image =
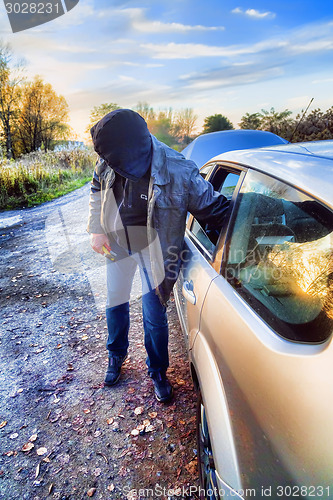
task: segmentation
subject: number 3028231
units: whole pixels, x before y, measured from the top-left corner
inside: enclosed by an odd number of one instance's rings
[[[51,2],[45,3],[41,2],[37,3],[33,3],[27,2],[23,3],[13,2],[7,2],[5,5],[8,14],[53,14],[57,14],[60,12],[59,3],[49,3]]]

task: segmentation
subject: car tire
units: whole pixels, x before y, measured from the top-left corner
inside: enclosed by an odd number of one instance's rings
[[[196,420],[196,425],[198,462],[200,485],[200,494],[199,496],[200,500],[223,500],[219,494],[219,490],[216,478],[216,473],[214,460],[206,417],[205,407],[203,401],[200,389],[198,390]]]

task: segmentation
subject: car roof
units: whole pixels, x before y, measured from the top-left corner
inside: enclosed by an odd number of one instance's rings
[[[200,135],[189,144],[182,152],[185,158],[193,160],[197,164],[199,168],[203,165],[213,156],[232,150],[248,149],[250,148],[268,146],[287,143],[286,140],[270,132],[258,130],[228,130],[226,131],[219,131]]]
[[[214,157],[211,161],[226,161],[243,165],[271,175],[317,198],[333,208],[333,140],[324,140],[320,141],[288,144],[284,145],[245,150],[231,151]]]

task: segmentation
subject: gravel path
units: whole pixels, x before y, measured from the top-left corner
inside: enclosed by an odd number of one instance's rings
[[[107,362],[104,305],[105,298],[104,259],[90,250],[86,228],[89,185],[59,199],[35,208],[0,213],[0,284],[1,296],[0,341],[1,385],[0,430],[1,442],[0,465],[0,499],[64,499],[76,500],[92,497],[98,499],[196,499],[197,479],[195,428],[195,411],[196,399],[189,373],[186,351],[173,300],[169,308],[170,342],[170,362],[169,377],[175,386],[175,399],[170,405],[162,405],[155,400],[151,382],[146,375],[139,279],[136,277],[132,292],[131,309],[130,351],[119,384],[113,388],[103,388],[103,381]]]

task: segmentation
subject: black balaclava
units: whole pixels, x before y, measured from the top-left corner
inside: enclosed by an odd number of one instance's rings
[[[151,165],[152,147],[151,135],[148,130],[145,120],[137,113],[128,109],[118,109],[107,114],[96,124],[90,130],[95,150],[101,158],[105,160],[112,168],[117,173],[133,181],[137,181],[145,175]]]

